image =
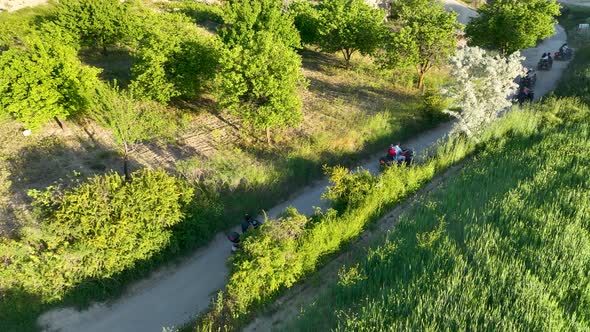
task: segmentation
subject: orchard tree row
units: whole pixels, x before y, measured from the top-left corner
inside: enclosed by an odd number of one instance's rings
[[[282,0],[225,1],[218,7],[221,24],[214,35],[203,34],[185,11],[163,11],[148,7],[137,0],[62,0],[46,14],[23,18],[21,22],[0,27],[0,112],[9,114],[30,129],[35,129],[50,121],[90,115],[112,129],[126,155],[130,144],[159,135],[154,123],[167,121],[162,106],[174,98],[194,99],[206,90],[216,96],[219,107],[241,118],[245,124],[264,134],[270,145],[272,129],[299,125],[302,119],[299,89],[306,85],[301,70],[301,57],[297,51],[304,44],[314,45],[323,51],[342,54],[346,67],[351,67],[351,57],[357,53],[374,56],[377,64],[384,68],[415,67],[417,75],[416,88],[424,89],[424,76],[434,67],[445,64],[457,48],[457,37],[462,28],[453,12],[446,12],[439,0],[419,0],[393,1],[390,13],[371,7],[362,0],[297,1],[286,7]],[[499,50],[504,55],[529,46],[553,33],[554,18],[560,7],[554,1],[534,0],[524,2],[513,0],[497,0],[481,7],[479,14],[466,29],[471,44]],[[116,82],[108,84],[98,78],[99,69],[83,64],[77,56],[82,48],[99,49],[106,57],[113,46],[128,50],[135,59],[131,69],[132,79],[128,87],[118,87]],[[184,9],[205,4],[183,1]],[[125,135],[119,128],[127,128]],[[147,131],[138,127],[151,127]]]

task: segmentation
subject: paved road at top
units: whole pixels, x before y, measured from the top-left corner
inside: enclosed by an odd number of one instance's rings
[[[160,332],[163,327],[178,326],[188,321],[207,308],[213,295],[225,285],[228,274],[226,260],[230,254],[230,246],[223,233],[219,233],[207,246],[200,249],[180,264],[162,268],[144,280],[132,285],[121,298],[109,303],[96,303],[86,310],[80,311],[70,308],[50,311],[41,316],[38,321],[40,326],[49,331],[69,331],[110,332],[123,331]],[[313,213],[315,206],[325,208],[326,204],[319,198],[328,184],[326,178],[300,191],[285,202],[271,209],[268,214],[270,218],[275,217],[287,207],[292,206],[307,215]],[[451,124],[445,124],[404,143],[419,155],[426,149],[447,135],[451,128]],[[557,26],[557,34],[542,43],[536,48],[524,50],[524,54],[528,57],[524,64],[529,67],[535,66],[541,53],[549,51],[554,52],[567,39],[563,30]],[[539,73],[536,90],[537,97],[551,90],[555,85],[566,64],[555,61],[553,71]],[[475,12],[452,0],[443,1],[449,10],[454,10],[460,13],[459,20],[464,24]],[[359,166],[376,173],[378,155]]]

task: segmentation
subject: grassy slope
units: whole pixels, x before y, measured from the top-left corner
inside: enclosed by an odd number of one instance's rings
[[[587,330],[590,317],[590,284],[587,277],[590,273],[590,159],[586,152],[590,147],[590,121],[588,105],[570,100],[549,100],[530,116],[544,118],[545,127],[537,132],[515,135],[490,148],[466,165],[460,176],[452,179],[404,216],[386,241],[357,266],[342,272],[339,284],[335,285],[289,327],[293,330],[348,330],[361,331],[384,330]],[[575,64],[587,68],[590,58],[581,59]]]

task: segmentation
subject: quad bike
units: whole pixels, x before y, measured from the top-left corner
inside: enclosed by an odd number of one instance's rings
[[[383,170],[389,167],[390,167],[396,163],[401,166],[402,165],[409,166],[413,163],[414,153],[412,149],[410,149],[402,148],[402,154],[405,158],[405,161],[398,161],[387,155],[381,158],[380,159],[380,169]]]
[[[573,56],[573,50],[570,48],[566,48],[566,49],[554,53],[554,59],[558,61],[569,61]]]
[[[540,70],[550,70],[552,67],[552,61],[551,61],[548,59],[542,59],[538,62],[537,69]]]
[[[232,243],[231,249],[232,253],[233,253],[239,250],[240,246],[240,235],[236,232],[231,231],[227,236],[228,240]]]
[[[531,88],[535,86],[536,82],[537,76],[534,70],[530,69],[525,76],[520,79],[519,85],[521,88],[524,87]]]
[[[523,103],[528,102],[532,102],[534,98],[534,93],[532,89],[528,89],[528,91],[524,90],[526,89],[521,89],[513,101],[513,102],[517,102],[521,107]]]

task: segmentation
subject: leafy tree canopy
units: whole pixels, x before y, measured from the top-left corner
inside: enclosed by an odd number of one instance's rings
[[[289,12],[293,17],[295,26],[299,32],[302,42],[308,44],[316,44],[320,40],[318,28],[319,20],[319,13],[316,8],[309,1],[301,0],[292,2],[289,6]]]
[[[466,32],[470,39],[470,44],[486,48],[499,49],[503,54],[512,53],[521,49],[535,46],[538,40],[551,36],[554,32],[555,17],[560,14],[560,5],[553,0],[530,0],[526,1],[512,0],[496,0],[478,9],[479,16],[472,19],[466,28]]]
[[[262,31],[272,32],[275,38],[279,40],[286,46],[294,48],[300,47],[300,37],[298,32],[294,25],[293,19],[285,14],[282,1],[272,0],[256,0],[252,1],[232,0],[228,0],[224,13],[224,21],[227,26],[219,32],[224,43],[229,44],[250,43],[254,35]]]
[[[432,67],[442,64],[454,53],[457,47],[457,36],[460,26],[456,19],[456,13],[447,12],[439,1],[433,0],[410,0],[397,3],[393,8],[395,14],[391,16],[397,17],[396,23],[399,28],[398,32],[392,32],[387,40],[381,62],[384,67],[400,67],[415,66],[419,75],[417,87],[422,89],[425,75]]]
[[[294,27],[292,18],[283,11],[280,0],[257,0],[255,1],[230,1],[226,13],[228,25],[221,33],[224,44],[221,51],[220,62],[220,69],[218,73],[218,97],[220,105],[241,118],[256,129],[265,130],[268,143],[271,142],[270,129],[296,125],[302,120],[301,101],[297,89],[304,80],[300,69],[302,60],[293,48],[299,45],[298,34]]]
[[[342,52],[348,66],[349,65],[351,57],[357,51],[363,54],[370,54],[375,51],[380,44],[385,31],[384,26],[385,13],[366,4],[364,0],[327,0],[320,3],[318,7],[319,13],[319,23],[318,27],[319,37],[318,41],[321,48],[327,52]]]
[[[83,66],[77,56],[76,50],[61,43],[59,39],[51,40],[32,35],[22,40],[22,45],[11,47],[0,54],[0,112],[7,113],[16,119],[23,122],[27,128],[34,129],[54,118],[64,118],[82,111],[89,105],[93,90],[98,82],[98,69]]]
[[[54,15],[54,22],[68,31],[79,36],[82,44],[89,46],[101,47],[106,51],[107,46],[115,44],[123,38],[126,32],[126,28],[128,6],[128,2],[122,2],[118,0],[60,0]]]
[[[151,9],[138,7],[134,9],[130,24],[133,32],[128,36],[130,44],[134,50],[133,55],[138,59],[132,68],[133,80],[130,87],[136,97],[165,103],[175,97],[194,97],[201,91],[205,84],[213,77],[217,64],[216,46],[213,39],[205,39],[189,18],[181,14],[161,13],[154,13]]]

